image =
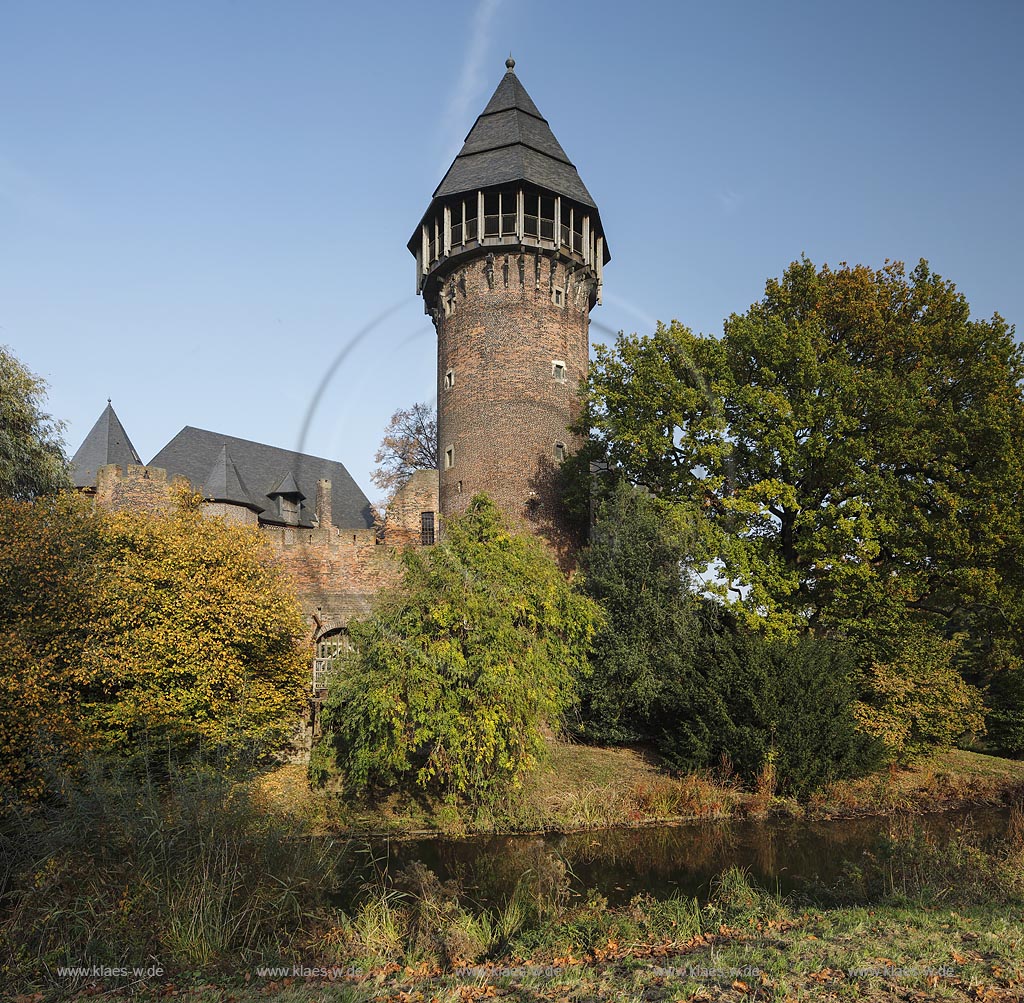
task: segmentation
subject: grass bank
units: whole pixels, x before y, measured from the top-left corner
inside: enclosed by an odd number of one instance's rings
[[[215,785],[188,780],[155,801],[89,822],[75,806],[72,830],[36,829],[32,845],[6,846],[21,856],[7,874],[0,925],[5,997],[24,1003],[83,997],[225,1001],[448,1001],[499,998],[518,1001],[809,1000],[1020,1000],[1024,990],[1024,811],[1016,810],[998,841],[984,845],[967,831],[941,847],[910,822],[897,828],[839,882],[800,899],[785,899],[755,886],[737,869],[720,874],[709,901],[641,896],[616,909],[596,895],[571,899],[565,868],[555,853],[538,856],[503,903],[482,909],[454,882],[443,883],[420,863],[346,889],[344,848],[334,859],[304,856],[294,839],[303,832],[294,820],[269,822],[226,799],[224,814],[216,808]],[[160,966],[161,975],[59,975],[61,962],[86,966]]]
[[[437,833],[458,834],[590,829],[684,821],[785,815],[821,819],[945,811],[983,806],[1009,805],[1024,797],[1024,763],[960,750],[938,753],[908,768],[888,769],[857,780],[836,783],[816,793],[806,805],[777,797],[769,782],[747,791],[733,778],[714,772],[675,777],[651,752],[627,748],[604,748],[549,741],[548,759],[527,778],[521,791],[499,803],[482,808],[458,807],[413,791],[386,792],[364,800],[351,800],[335,790],[309,792],[303,766],[282,766],[264,775],[255,785],[254,796],[268,807],[304,815],[319,831],[405,835]]]

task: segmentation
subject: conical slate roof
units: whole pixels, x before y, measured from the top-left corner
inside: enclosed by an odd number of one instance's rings
[[[506,61],[507,71],[487,105],[468,135],[462,149],[434,193],[437,198],[513,182],[526,181],[591,207],[597,208],[575,168],[514,72],[514,59]]]
[[[221,450],[211,469],[201,490],[204,500],[243,505],[258,513],[264,510],[253,501],[241,480],[238,472],[228,453],[226,444]]]
[[[108,464],[129,465],[141,465],[142,462],[108,399],[106,407],[72,458],[72,470],[75,487],[95,487],[98,468]]]

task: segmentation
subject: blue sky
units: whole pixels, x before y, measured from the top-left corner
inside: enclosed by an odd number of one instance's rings
[[[703,332],[720,332],[723,318],[760,298],[766,280],[804,252],[817,263],[928,260],[967,295],[974,314],[1024,322],[1024,72],[1024,4],[1014,2],[705,3],[561,3],[503,0],[443,4],[168,0],[164,3],[6,0],[0,7],[0,341],[49,382],[49,410],[67,422],[66,443],[73,452],[110,398],[145,461],[186,424],[342,459],[369,496],[373,453],[392,410],[435,395],[435,335],[414,294],[414,266],[405,245],[439,180],[514,54],[519,75],[601,208],[613,259],[605,272],[605,304],[593,311],[593,340],[675,318]],[[343,358],[318,401],[313,392],[358,332],[368,332]]]

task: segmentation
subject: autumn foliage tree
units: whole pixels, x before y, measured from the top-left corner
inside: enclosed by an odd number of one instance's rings
[[[397,410],[390,419],[374,459],[377,466],[370,476],[374,484],[386,493],[389,500],[414,471],[421,469],[431,469],[437,467],[437,425],[435,408],[425,403],[414,403],[411,408]]]
[[[88,503],[73,494],[67,493],[37,499],[33,504],[0,499],[0,738],[0,788],[36,795],[42,792],[47,772],[75,759],[87,744],[74,687],[69,678],[86,638],[93,593],[95,560],[100,548],[100,520]]]
[[[697,505],[703,532],[715,557],[721,593],[748,624],[790,638],[806,631],[855,639],[865,656],[879,667],[900,662],[908,625],[960,641],[956,665],[967,682],[983,687],[997,673],[1020,671],[1024,628],[1024,354],[1004,318],[972,319],[965,297],[922,262],[908,274],[902,265],[821,267],[803,258],[766,286],[763,299],[727,320],[721,337],[697,335],[675,321],[647,337],[621,335],[613,346],[598,346],[587,398],[593,445],[623,476],[667,501]],[[952,717],[974,703],[948,705]],[[883,690],[875,691],[872,706],[879,710]]]
[[[297,601],[256,529],[229,526],[203,516],[194,497],[184,496],[177,510],[166,516],[122,511],[102,520],[99,586],[91,601],[93,623],[72,678],[80,694],[80,709],[92,742],[107,750],[124,750],[142,742],[184,751],[204,748],[253,758],[282,745],[296,721],[308,652],[300,644],[305,631]]]
[[[536,539],[511,534],[495,505],[484,496],[474,496],[465,515],[448,523],[444,542],[426,552],[406,552],[404,577],[398,587],[381,595],[371,618],[350,627],[355,651],[342,659],[329,681],[324,716],[324,738],[314,751],[313,779],[324,779],[333,759],[349,791],[409,781],[433,792],[455,797],[483,798],[509,790],[543,752],[542,725],[556,728],[575,697],[577,679],[586,672],[586,653],[600,615],[592,601],[575,592]]]
[[[258,757],[281,745],[296,720],[306,653],[300,644],[304,631],[298,606],[258,533],[203,517],[193,499],[183,495],[181,507],[167,515],[96,512],[86,499],[67,493],[33,502],[0,501],[0,645],[5,669],[0,688],[0,779],[22,790],[39,790],[45,770],[85,751],[120,754],[155,748],[176,754],[214,752],[235,758]]]

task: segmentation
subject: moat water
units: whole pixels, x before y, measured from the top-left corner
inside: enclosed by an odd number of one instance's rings
[[[926,838],[941,844],[966,831],[984,843],[1001,837],[1006,831],[1008,812],[1004,809],[984,808],[975,810],[894,818],[885,817],[818,821],[775,819],[707,822],[537,835],[486,836],[411,840],[376,840],[348,856],[354,867],[365,870],[366,876],[397,873],[412,862],[421,862],[443,881],[457,879],[466,897],[486,906],[504,901],[524,874],[565,870],[573,896],[597,891],[613,905],[628,902],[634,895],[646,893],[662,899],[676,894],[707,899],[717,875],[734,865],[745,870],[753,883],[780,894],[811,892],[849,879],[854,870],[884,856],[891,840],[915,828]]]

